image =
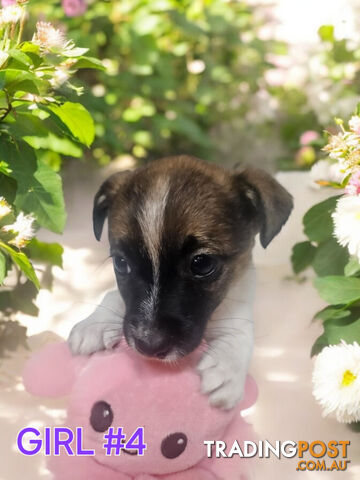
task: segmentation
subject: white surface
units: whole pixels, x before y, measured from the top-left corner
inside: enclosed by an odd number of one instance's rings
[[[251,369],[259,386],[260,394],[257,404],[252,408],[247,417],[254,425],[260,439],[277,440],[348,440],[352,442],[349,452],[351,466],[347,472],[296,472],[296,460],[259,460],[255,480],[262,480],[267,477],[283,480],[304,479],[333,479],[354,480],[360,478],[360,448],[359,435],[349,431],[347,427],[331,419],[323,419],[311,393],[311,374],[312,366],[309,354],[313,342],[320,333],[320,325],[310,324],[313,313],[323,305],[309,281],[301,284],[287,278],[291,273],[289,258],[292,245],[302,238],[301,216],[309,206],[325,197],[327,192],[315,191],[308,187],[307,174],[301,173],[279,174],[279,179],[295,197],[295,210],[287,226],[265,252],[257,246],[255,252],[255,261],[258,273],[258,283],[255,313],[256,335],[254,356]],[[64,270],[57,269],[53,293],[42,292],[39,299],[40,314],[38,319],[21,317],[32,335],[49,330],[66,337],[72,325],[84,317],[97,301],[103,290],[115,285],[110,261],[105,261],[108,254],[106,239],[99,244],[93,238],[91,220],[92,198],[101,179],[78,169],[68,173],[66,199],[69,212],[67,228],[61,241],[65,246]],[[28,424],[46,426],[63,420],[63,402],[34,399],[24,392],[21,382],[21,368],[28,353],[20,352],[0,365],[0,480],[40,480],[49,478],[41,456],[25,457],[18,453],[15,445],[16,433]],[[31,338],[31,346],[35,348],[46,340],[42,336]],[[58,240],[55,236],[48,235],[47,240]],[[76,180],[76,187],[70,184]]]

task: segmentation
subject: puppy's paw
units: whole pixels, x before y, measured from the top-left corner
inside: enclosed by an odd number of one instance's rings
[[[201,359],[197,367],[202,379],[202,392],[208,396],[210,402],[213,406],[225,409],[231,409],[242,400],[243,396],[246,376],[246,371],[237,358],[230,356],[223,351],[218,353],[214,352],[205,353]]]
[[[114,323],[108,324],[106,322],[92,321],[87,318],[74,326],[69,335],[68,342],[71,352],[75,355],[89,355],[98,351],[114,348],[113,347],[118,344],[122,336],[122,324],[114,325]]]

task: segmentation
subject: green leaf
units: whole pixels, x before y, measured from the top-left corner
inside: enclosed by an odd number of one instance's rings
[[[78,69],[82,69],[89,68],[104,71],[106,70],[104,66],[101,61],[96,58],[90,57],[80,57],[74,66]]]
[[[337,319],[344,318],[350,315],[350,310],[348,310],[341,308],[337,308],[330,306],[326,307],[315,314],[314,319],[320,319],[324,321],[326,321],[330,319]]]
[[[26,143],[19,142],[18,146],[8,143],[0,144],[0,158],[7,158],[9,164],[12,170],[11,176],[17,181],[17,188],[16,197],[14,202],[17,208],[27,213],[32,213],[40,225],[57,233],[61,233],[65,225],[66,217],[65,209],[62,190],[62,182],[60,176],[40,159],[36,159],[34,153]]]
[[[52,105],[47,107],[46,110],[49,111],[59,119],[76,139],[87,146],[90,146],[94,139],[95,132],[93,119],[89,113],[81,104],[69,102],[66,102],[62,105]]]
[[[35,68],[39,67],[43,62],[43,58],[40,54],[40,46],[34,44],[30,42],[24,42],[21,46],[20,50],[25,53],[30,58],[31,58],[33,64]]]
[[[6,261],[6,259],[4,255],[0,251],[0,285],[2,284],[7,274]]]
[[[337,243],[336,239],[332,238],[327,241],[319,245],[316,251],[313,263],[313,267],[317,275],[321,277],[331,275],[343,275],[344,269],[349,257],[348,250],[341,246]]]
[[[0,291],[0,311],[5,312],[10,312],[12,313],[20,311],[28,315],[37,316],[39,312],[38,307],[33,303],[38,293],[37,289],[31,281],[28,280],[24,283],[18,283],[13,289]],[[6,325],[10,322],[6,321]]]
[[[360,318],[355,318],[353,316],[343,319],[331,319],[324,323],[324,332],[316,341],[312,349],[311,355],[318,354],[326,345],[337,345],[343,340],[348,343],[352,343],[355,341],[360,343]]]
[[[10,170],[8,163],[2,160],[0,162],[0,174],[7,175],[5,176],[10,176],[11,172],[11,168]]]
[[[333,223],[331,215],[335,209],[336,203],[340,196],[333,196],[320,203],[313,206],[305,215],[303,219],[304,231],[310,240],[310,241],[321,242],[327,241],[328,239],[332,237],[333,229]]]
[[[29,145],[36,149],[41,149],[50,150],[61,154],[78,158],[82,156],[82,149],[68,138],[62,138],[55,135],[49,132],[47,136],[25,136],[24,139]]]
[[[62,269],[62,256],[64,249],[60,244],[56,243],[49,243],[43,242],[35,238],[33,238],[26,247],[26,251],[29,257],[33,260],[41,262],[47,263],[58,266]]]
[[[33,74],[23,70],[17,69],[5,69],[5,88],[11,95],[17,91],[24,91],[35,94],[40,94],[41,87],[45,80],[40,79]]]
[[[360,264],[356,257],[352,258],[351,258],[345,267],[344,272],[345,276],[349,277],[352,276],[356,276],[359,272],[360,274]]]
[[[0,109],[4,110],[8,108],[8,102],[6,94],[4,91],[0,91]]]
[[[326,276],[328,277],[315,278],[314,283],[315,287],[318,291],[320,296],[327,302],[332,305],[347,304],[354,302],[360,299],[360,279],[356,278],[340,276]]]
[[[297,274],[305,270],[312,262],[316,251],[316,247],[311,244],[311,242],[303,242],[295,244],[293,248],[291,257],[292,267],[295,274]]]
[[[32,64],[31,58],[25,53],[20,50],[16,49],[12,49],[8,51],[9,56],[15,60],[19,63],[26,67],[30,67]]]
[[[8,132],[17,139],[26,141],[29,145],[35,149],[41,149],[48,150],[70,156],[80,158],[82,154],[82,151],[78,144],[76,144],[69,138],[57,135],[49,129],[55,130],[60,134],[62,133],[56,126],[54,122],[47,119],[44,121],[30,113],[18,112],[16,118],[16,122],[8,124]]]
[[[334,26],[332,25],[323,25],[318,29],[318,33],[322,41],[326,41],[333,42],[335,38],[334,35]]]
[[[312,357],[319,354],[323,349],[324,348],[329,345],[327,341],[327,338],[325,334],[321,334],[323,335],[319,336],[313,345],[311,351],[311,357]]]
[[[0,241],[0,248],[4,251],[9,254],[12,260],[20,269],[31,282],[35,285],[37,289],[40,289],[40,284],[36,274],[32,265],[27,256],[22,252],[18,252],[4,243]]]

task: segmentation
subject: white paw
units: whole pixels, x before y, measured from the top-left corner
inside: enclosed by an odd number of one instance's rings
[[[113,323],[99,322],[99,320],[93,321],[90,319],[85,319],[74,326],[69,335],[68,342],[71,352],[75,355],[89,355],[95,352],[112,348],[117,344],[118,344],[122,336],[122,321],[117,326]]]
[[[214,406],[226,409],[231,409],[242,400],[246,376],[246,370],[237,357],[230,356],[223,351],[218,353],[211,352],[204,354],[199,363],[197,368],[202,378],[202,392],[208,396],[210,403]]]

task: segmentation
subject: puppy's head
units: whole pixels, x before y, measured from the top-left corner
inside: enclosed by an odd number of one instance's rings
[[[292,208],[292,198],[284,188],[270,176],[261,170],[249,169],[239,173],[231,173],[221,168],[187,156],[164,158],[131,172],[116,173],[103,183],[95,197],[93,215],[95,238],[100,239],[105,220],[108,216],[110,246],[118,287],[125,302],[124,335],[129,345],[146,355],[170,360],[189,353],[200,344],[209,317],[223,299],[233,279],[248,264],[255,236],[259,231],[261,244],[266,247],[286,221]]]

